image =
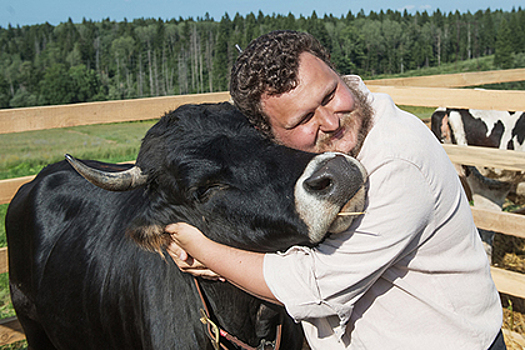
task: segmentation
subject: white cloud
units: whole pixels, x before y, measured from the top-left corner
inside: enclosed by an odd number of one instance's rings
[[[427,4],[425,5],[420,5],[416,7],[415,5],[406,5],[401,8],[398,9],[399,12],[404,12],[405,10],[410,13],[414,13],[416,10],[421,12],[425,11],[430,12],[428,11],[432,10],[432,5]]]
[[[406,5],[403,7],[398,9],[399,12],[404,12],[406,9],[408,13],[409,12],[410,12],[416,7],[413,5]]]

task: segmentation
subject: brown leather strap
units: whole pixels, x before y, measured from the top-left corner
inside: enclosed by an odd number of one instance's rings
[[[247,344],[218,326],[218,325],[211,320],[208,306],[199,282],[194,276],[194,281],[204,309],[200,309],[201,315],[201,322],[206,325],[207,333],[215,349],[216,350],[225,349],[223,350],[228,350],[225,344],[221,342],[221,337],[242,350],[279,350],[281,344],[282,328],[282,324],[278,324],[276,332],[276,340],[273,342],[268,342],[262,341],[260,346],[256,348]]]

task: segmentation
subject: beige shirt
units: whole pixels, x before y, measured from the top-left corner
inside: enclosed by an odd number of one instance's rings
[[[370,94],[360,80],[361,88],[368,93],[374,110],[374,125],[366,139],[358,158],[369,172],[366,214],[356,220],[348,231],[330,237],[316,248],[294,247],[281,254],[266,254],[264,264],[264,277],[270,289],[295,320],[302,322],[308,342],[313,349],[427,349],[488,349],[502,325],[502,311],[497,291],[491,278],[489,264],[473,221],[469,205],[456,173],[446,153],[427,127],[415,117],[398,109],[389,96],[382,94]]]

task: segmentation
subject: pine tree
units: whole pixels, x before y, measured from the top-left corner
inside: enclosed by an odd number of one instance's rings
[[[495,34],[496,32],[493,19],[493,15],[490,9],[487,9],[483,17],[483,23],[480,35],[481,46],[482,54],[486,55],[490,55],[494,53],[495,41]]]
[[[517,42],[517,46],[514,48],[516,53],[521,52],[525,52],[525,10],[522,10],[520,6],[517,15],[517,27],[515,33],[514,33],[519,40]]]
[[[227,13],[222,18],[219,25],[218,39],[215,48],[215,54],[213,62],[214,71],[213,74],[213,83],[215,91],[227,91],[229,84],[229,75],[230,69],[229,55],[230,49],[229,44],[229,40],[231,33],[231,21]]]
[[[511,68],[513,65],[513,35],[507,22],[503,17],[500,23],[498,30],[497,36],[495,53],[494,62],[495,66],[505,69]]]

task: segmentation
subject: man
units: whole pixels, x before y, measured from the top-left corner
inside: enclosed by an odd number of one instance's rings
[[[294,319],[301,322],[312,349],[505,349],[500,330],[502,319],[499,297],[490,275],[490,269],[465,196],[453,167],[444,151],[427,128],[415,117],[398,109],[387,95],[370,93],[358,77],[342,78],[334,70],[325,51],[317,41],[308,34],[279,30],[262,36],[250,44],[240,56],[232,70],[231,93],[236,105],[262,133],[287,146],[310,152],[335,150],[356,156],[368,171],[366,214],[356,220],[348,231],[329,237],[316,248],[294,247],[284,253],[262,254],[238,250],[212,242],[193,227],[180,223],[167,226],[166,230],[174,239],[169,252],[183,270],[212,277],[218,276],[263,299],[283,304]],[[191,256],[211,270],[203,269]]]

